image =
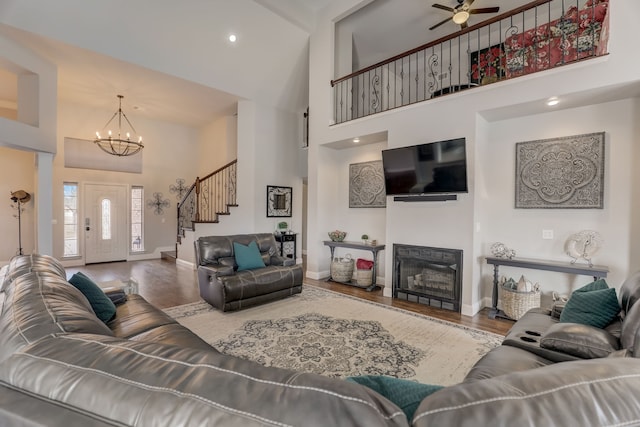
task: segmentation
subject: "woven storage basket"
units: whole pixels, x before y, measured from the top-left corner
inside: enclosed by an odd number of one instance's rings
[[[515,320],[519,319],[529,310],[533,308],[540,307],[540,291],[536,290],[531,292],[521,292],[507,288],[501,286],[502,292],[502,308],[506,315]]]
[[[354,261],[349,253],[343,258],[336,258],[331,262],[330,271],[331,276],[332,280],[339,282],[348,282],[352,279],[353,275],[354,267]]]
[[[368,286],[372,284],[373,273],[373,269],[358,269],[356,272],[357,285],[362,286]]]

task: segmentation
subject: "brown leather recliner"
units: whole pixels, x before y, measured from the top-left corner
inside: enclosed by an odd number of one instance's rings
[[[199,238],[195,243],[196,259],[198,266],[198,278],[201,297],[213,306],[223,311],[236,310],[287,297],[302,292],[303,271],[301,266],[295,264],[295,260],[280,256],[274,236],[269,233],[259,233],[224,236],[208,236]],[[256,242],[266,267],[250,270],[239,271],[234,256],[234,242],[248,246],[252,241]]]

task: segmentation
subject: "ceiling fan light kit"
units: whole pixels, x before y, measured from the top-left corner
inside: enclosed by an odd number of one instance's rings
[[[467,11],[460,11],[456,13],[455,13],[452,18],[453,22],[459,25],[463,24],[464,23],[469,19],[470,15]]]
[[[116,95],[119,99],[119,107],[105,126],[104,129],[107,129],[107,136],[103,137],[97,131],[94,142],[98,147],[108,154],[118,156],[130,156],[136,154],[144,148],[141,135],[136,138],[136,133],[135,129],[125,114],[122,110],[122,103],[123,95]],[[117,135],[113,134],[112,130],[108,128],[111,123],[118,116],[118,124]],[[129,126],[130,130],[123,129],[123,117],[125,122]]]
[[[446,11],[452,14],[451,17],[447,18],[431,27],[428,29],[433,30],[444,24],[450,20],[456,24],[461,26],[461,29],[467,28],[467,22],[471,15],[474,14],[497,13],[499,11],[499,7],[476,8],[472,10],[471,6],[475,0],[457,0],[458,5],[454,7],[449,7],[438,3],[431,5],[435,8]]]

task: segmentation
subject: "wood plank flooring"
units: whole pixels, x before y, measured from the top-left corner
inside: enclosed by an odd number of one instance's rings
[[[134,277],[139,285],[139,293],[152,304],[160,308],[164,308],[200,301],[196,271],[168,260],[145,260],[139,261],[106,263],[66,268],[69,277],[77,271],[82,271],[97,281],[124,280]],[[503,335],[512,327],[513,321],[498,319],[492,320],[488,318],[488,309],[484,309],[472,317],[462,315],[459,313],[383,296],[382,290],[368,292],[363,289],[338,283],[315,280],[305,278],[305,283],[311,285],[418,313],[430,316],[455,323]]]

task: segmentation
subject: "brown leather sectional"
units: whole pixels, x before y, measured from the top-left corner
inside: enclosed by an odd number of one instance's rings
[[[64,269],[55,259],[42,255],[14,257],[4,278],[0,278],[0,426],[154,426],[327,426],[350,425],[373,426],[407,426],[406,417],[397,406],[363,386],[342,380],[264,366],[218,352],[187,329],[137,295],[130,296],[127,302],[119,306],[115,319],[105,324],[95,316],[86,298],[66,280]]]

